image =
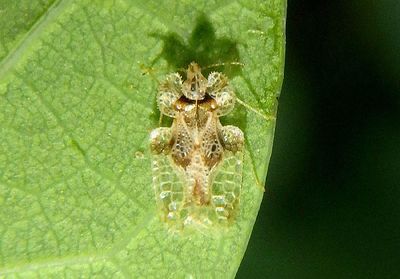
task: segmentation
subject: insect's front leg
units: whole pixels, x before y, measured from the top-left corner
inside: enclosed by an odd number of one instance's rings
[[[225,77],[222,73],[214,72],[208,76],[208,82],[207,91],[210,96],[215,100],[218,106],[216,110],[218,116],[223,116],[228,114],[234,108],[236,97],[234,93],[228,84],[228,80],[226,76]]]
[[[244,141],[244,137],[243,133],[238,127],[230,125],[226,125],[228,126],[223,126],[220,131],[220,139],[225,149],[231,151],[235,153],[238,151],[242,151],[243,149]]]
[[[157,102],[160,112],[165,115],[175,118],[176,116],[176,111],[175,104],[178,99],[182,96],[182,82],[181,77],[178,73],[174,73],[167,76],[165,80],[161,82],[158,93],[157,98]]]
[[[171,128],[167,127],[160,127],[153,130],[152,131],[150,135],[150,144],[151,152],[154,154],[167,154],[170,152],[171,148],[172,132]]]

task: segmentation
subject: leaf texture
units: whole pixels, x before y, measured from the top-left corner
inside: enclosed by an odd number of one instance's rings
[[[241,62],[245,67],[226,66],[225,70],[238,97],[265,115],[275,115],[283,75],[285,2],[281,0],[257,1],[71,1],[5,1],[0,1],[1,26],[0,69],[0,278],[72,278],[85,277],[108,278],[233,278],[243,256],[260,205],[272,144],[275,123],[238,104],[233,113],[223,119],[224,124],[235,124],[244,131],[246,138],[243,185],[240,212],[236,222],[226,230],[198,231],[170,233],[159,220],[152,186],[151,159],[148,143],[149,132],[158,126],[159,113],[154,102],[158,83],[167,73],[176,71],[193,60],[203,65],[224,62]]]

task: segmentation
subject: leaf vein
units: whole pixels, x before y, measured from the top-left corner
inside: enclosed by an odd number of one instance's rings
[[[0,63],[0,77],[4,77],[22,58],[24,53],[39,36],[44,30],[46,26],[52,22],[62,12],[64,7],[71,1],[67,0],[56,0],[48,9],[38,20],[21,40],[8,54]]]

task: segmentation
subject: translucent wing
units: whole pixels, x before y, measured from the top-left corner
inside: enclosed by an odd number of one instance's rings
[[[153,185],[155,192],[159,213],[162,220],[170,225],[170,228],[178,230],[186,226],[205,226],[213,224],[214,222],[218,220],[214,206],[210,205],[199,205],[193,202],[190,184],[190,176],[181,168],[177,166],[170,155],[161,154],[159,155],[153,155],[152,165],[153,177]]]
[[[153,180],[153,185],[156,196],[157,203],[161,217],[166,222],[170,222],[172,223],[180,221],[182,209],[184,205],[185,195],[185,173],[177,167],[172,160],[171,156],[167,156],[164,154],[157,155],[153,154],[152,162]]]
[[[188,185],[185,172],[177,167],[170,156],[160,155],[153,155],[152,167],[153,173],[153,184],[156,196],[158,208],[162,219],[174,227],[178,228],[189,225],[196,225],[205,226],[218,223],[225,224],[235,217],[237,211],[240,198],[242,179],[243,152],[239,151],[235,153],[229,151],[225,151],[224,158],[220,164],[214,168],[211,175],[213,176],[211,188],[211,201],[209,205],[198,205],[187,200],[187,189]]]
[[[240,199],[242,180],[243,158],[243,152],[239,151],[235,153],[226,150],[224,153],[224,157],[222,161],[215,171],[211,195],[212,206],[216,215],[216,218],[221,222],[228,221],[236,215],[238,206]]]

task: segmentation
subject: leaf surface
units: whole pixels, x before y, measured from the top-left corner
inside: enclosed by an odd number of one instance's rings
[[[224,62],[242,62],[244,67],[228,66],[224,68],[239,98],[265,115],[275,115],[283,74],[285,1],[264,1],[72,1],[15,1],[14,6],[5,1],[0,2],[1,23],[0,74],[0,275],[9,278],[51,277],[158,278],[209,278],[233,278],[243,256],[260,204],[273,141],[274,123],[238,104],[233,113],[222,120],[224,124],[238,125],[246,134],[246,147],[240,215],[229,229],[170,233],[158,219],[152,186],[151,161],[148,145],[148,133],[158,126],[159,113],[155,104],[158,83],[166,74],[177,70],[193,60],[203,65]]]

